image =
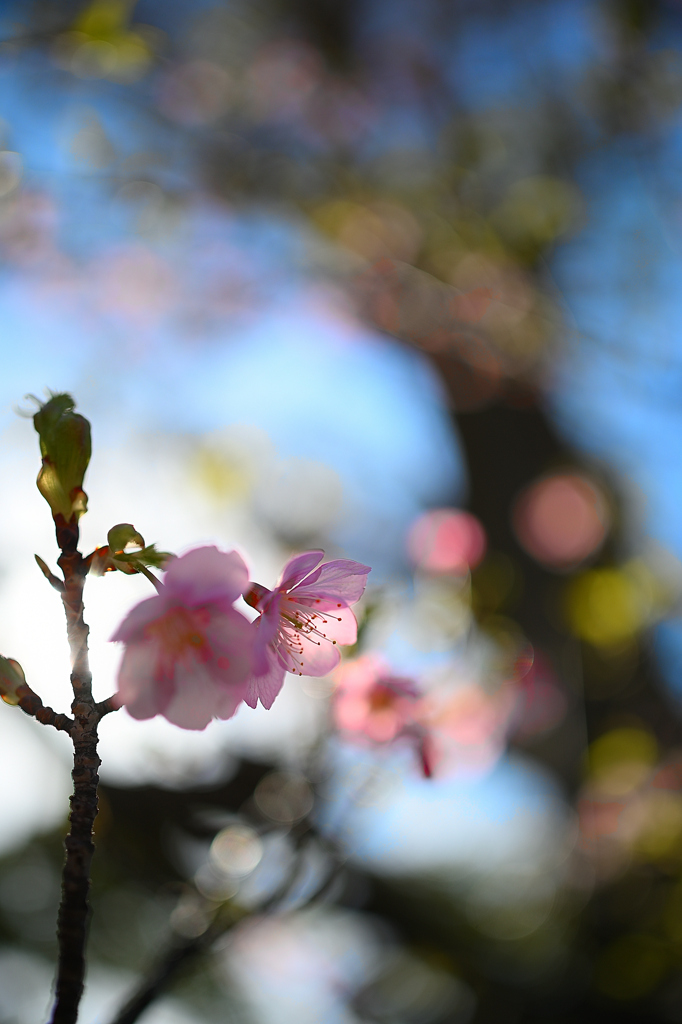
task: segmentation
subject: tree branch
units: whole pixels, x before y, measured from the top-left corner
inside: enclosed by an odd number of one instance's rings
[[[70,733],[74,745],[73,792],[71,799],[70,830],[65,841],[66,856],[62,878],[62,896],[58,919],[59,958],[52,1024],[75,1024],[84,985],[85,963],[84,955],[89,915],[88,896],[90,881],[90,867],[94,849],[92,833],[97,810],[97,794],[99,758],[97,754],[97,728],[100,716],[92,697],[87,641],[89,630],[84,621],[82,593],[87,568],[77,547],[79,538],[78,521],[75,514],[68,523],[60,513],[55,518],[58,545],[62,552],[58,563],[64,575],[63,605],[65,610],[72,665],[71,679],[74,695],[72,706],[74,720]]]
[[[100,719],[113,712],[119,710],[121,706],[115,693],[108,698],[95,704],[95,709]]]
[[[40,697],[25,684],[16,691],[20,701],[18,706],[28,715],[37,719],[41,724],[53,726],[57,730],[64,731],[71,735],[75,724],[74,719],[61,713],[57,713],[50,707],[44,705]]]

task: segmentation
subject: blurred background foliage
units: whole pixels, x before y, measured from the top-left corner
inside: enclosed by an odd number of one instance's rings
[[[267,1021],[411,1024],[682,1020],[682,511],[681,431],[682,5],[676,0],[101,0],[0,4],[0,300],[3,446],[21,453],[2,472],[36,474],[12,421],[16,400],[42,384],[73,389],[107,457],[93,488],[103,506],[154,489],[159,500],[96,519],[98,529],[130,519],[163,548],[211,536],[225,547],[241,544],[265,575],[292,549],[318,545],[375,566],[356,655],[380,653],[388,670],[362,661],[367,680],[387,671],[421,682],[429,778],[422,777],[413,745],[376,743],[376,715],[392,704],[368,701],[352,723],[343,710],[348,677],[305,681],[281,733],[255,740],[263,715],[247,735],[212,730],[186,751],[171,733],[138,752],[129,729],[106,749],[93,885],[92,966],[83,1020],[108,1020],[150,965],[174,948],[182,963],[145,1019],[158,1022]],[[52,969],[65,803],[12,832],[25,761],[4,731],[2,758],[9,832],[0,866],[0,1021],[29,1024],[44,1015]],[[3,601],[17,603],[11,539],[0,549]],[[8,612],[2,651],[27,662],[10,644],[24,634]],[[334,706],[342,739],[326,736]],[[16,508],[33,509],[17,483]]]

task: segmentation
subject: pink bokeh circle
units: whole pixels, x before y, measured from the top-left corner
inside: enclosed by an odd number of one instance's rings
[[[483,527],[476,517],[465,511],[454,509],[435,509],[424,513],[415,520],[409,531],[407,542],[408,554],[414,565],[421,570],[435,574],[464,573],[478,564],[484,556],[486,548],[486,535]]]

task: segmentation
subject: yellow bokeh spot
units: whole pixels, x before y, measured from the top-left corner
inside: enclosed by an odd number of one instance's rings
[[[597,989],[612,998],[624,1001],[639,998],[652,990],[662,981],[669,967],[669,959],[664,944],[652,936],[641,934],[632,934],[623,936],[610,945],[602,954],[598,962],[595,978]]]
[[[623,796],[644,782],[657,760],[658,752],[656,740],[650,733],[642,729],[630,727],[615,729],[602,736],[591,744],[588,757],[589,773],[592,780],[603,792],[611,796]]]
[[[667,858],[679,851],[682,838],[682,798],[679,794],[663,790],[655,790],[647,794],[641,811],[642,819],[639,833],[633,845],[634,850],[642,859],[654,861]]]
[[[60,34],[56,39],[53,48],[53,57],[58,65],[83,78],[106,78],[122,82],[133,82],[140,78],[150,67],[153,54],[148,38],[149,33],[146,26],[129,27],[128,23],[133,4],[130,0],[96,0],[83,10],[74,23],[71,30]]]
[[[641,567],[632,565],[624,569],[602,568],[588,571],[575,578],[569,586],[566,602],[566,611],[570,627],[579,637],[598,647],[606,647],[619,645],[640,631],[650,618],[653,604],[652,586],[649,578],[641,571]]]
[[[572,183],[549,176],[533,176],[517,182],[511,187],[506,197],[493,214],[493,222],[505,237],[525,240],[541,245],[549,243],[559,236],[564,234],[583,219],[584,204],[580,193]]]
[[[211,496],[219,500],[239,500],[243,498],[249,493],[252,483],[252,476],[244,465],[230,459],[212,450],[204,449],[199,452],[196,464],[196,468],[200,482]]]

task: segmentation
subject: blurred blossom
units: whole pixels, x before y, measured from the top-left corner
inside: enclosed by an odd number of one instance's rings
[[[436,509],[424,513],[411,525],[407,542],[409,555],[414,565],[425,572],[461,574],[476,566],[483,558],[486,546],[485,532],[479,520],[470,513],[452,509]]]
[[[353,660],[345,661],[334,673],[335,688],[333,696],[334,719],[338,729],[350,738],[368,740],[379,743],[389,742],[410,731],[415,732],[418,691],[416,685],[412,680],[398,677],[392,674],[387,664],[377,655],[367,654]]]
[[[528,553],[542,563],[558,569],[575,566],[595,552],[603,542],[610,524],[610,512],[604,495],[594,482],[581,474],[562,473],[546,477],[529,486],[516,501],[513,512],[513,523],[519,541]]]
[[[516,695],[510,684],[504,684],[495,689],[488,689],[458,673],[454,667],[439,673],[420,706],[419,720],[425,729],[424,756],[432,774],[439,776],[489,772],[505,750],[507,729],[516,701]]]

